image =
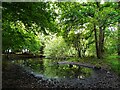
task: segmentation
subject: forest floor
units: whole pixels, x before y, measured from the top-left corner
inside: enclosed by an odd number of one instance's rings
[[[11,64],[6,64],[6,65],[2,67],[2,87],[3,89],[10,88],[17,88],[26,89],[30,88],[28,89],[37,88],[112,88],[116,89],[120,88],[120,77],[119,77],[115,74],[112,72],[111,72],[104,70],[99,70],[95,71],[93,75],[91,77],[84,79],[58,79],[60,80],[56,79],[46,79],[41,77],[37,78],[32,75],[28,73],[22,68],[19,66]]]

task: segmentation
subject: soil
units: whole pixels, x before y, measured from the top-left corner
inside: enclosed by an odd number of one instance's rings
[[[77,89],[85,88],[89,88],[87,89],[94,88],[111,88],[109,89],[113,88],[118,90],[120,87],[120,77],[119,77],[114,73],[107,70],[102,70],[104,69],[94,71],[94,73],[91,77],[84,79],[66,79],[68,78],[59,79],[51,78],[37,77],[32,74],[29,73],[25,71],[25,69],[17,65],[9,64],[7,64],[2,67],[2,89],[11,88],[18,88],[25,89],[30,88],[28,89],[36,88],[40,88],[38,89],[43,88],[79,88]]]

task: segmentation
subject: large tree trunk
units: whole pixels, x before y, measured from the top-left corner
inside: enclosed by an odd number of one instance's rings
[[[105,25],[102,29],[102,36],[103,34],[102,41],[102,57],[104,54],[104,43],[105,31]]]
[[[120,57],[120,18],[118,21],[118,54]],[[120,9],[120,0],[118,3],[118,9]]]
[[[96,50],[97,56],[99,59],[103,57],[103,53],[104,41],[104,34],[103,30],[104,30],[102,26],[99,26],[99,41],[97,41],[97,37],[96,28],[94,25],[94,30],[95,28],[94,32],[95,30],[95,36],[96,46]],[[98,8],[98,11],[100,11],[100,2],[97,1],[99,0],[96,0],[96,4]]]
[[[101,57],[103,57],[104,53],[104,28],[102,28],[102,32],[101,43]]]
[[[120,57],[120,21],[118,24],[118,54]]]
[[[103,35],[103,31],[102,27],[99,27],[99,55],[101,59],[103,56],[103,43],[104,39]]]
[[[97,33],[95,23],[94,26],[94,30],[95,40],[96,52],[97,58],[100,58],[99,54],[99,50],[97,37]]]

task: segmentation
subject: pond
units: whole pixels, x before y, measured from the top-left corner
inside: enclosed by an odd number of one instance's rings
[[[67,65],[62,65],[54,64],[60,60],[55,60],[47,59],[43,58],[45,59],[35,58],[37,59],[33,59],[19,60],[12,60],[11,62],[12,64],[16,64],[21,66],[30,73],[37,77],[41,77],[52,78],[59,78],[57,79],[62,78],[72,79],[76,78],[79,79],[83,79],[91,76],[92,72],[93,72],[92,69],[88,68],[81,67],[74,65],[71,67],[72,66],[65,64]]]

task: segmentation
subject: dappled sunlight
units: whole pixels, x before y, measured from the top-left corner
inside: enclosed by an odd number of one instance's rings
[[[46,0],[42,3],[43,0],[38,0],[42,2],[38,2],[2,2],[2,8],[1,6],[2,12],[2,56],[3,60],[2,65],[3,87],[5,88],[9,87],[16,88],[47,88],[51,87],[54,88],[60,87],[69,88],[86,88],[90,89],[95,88],[120,88],[119,82],[120,70],[120,26],[120,3],[113,0],[58,0],[59,2],[55,0]]]

